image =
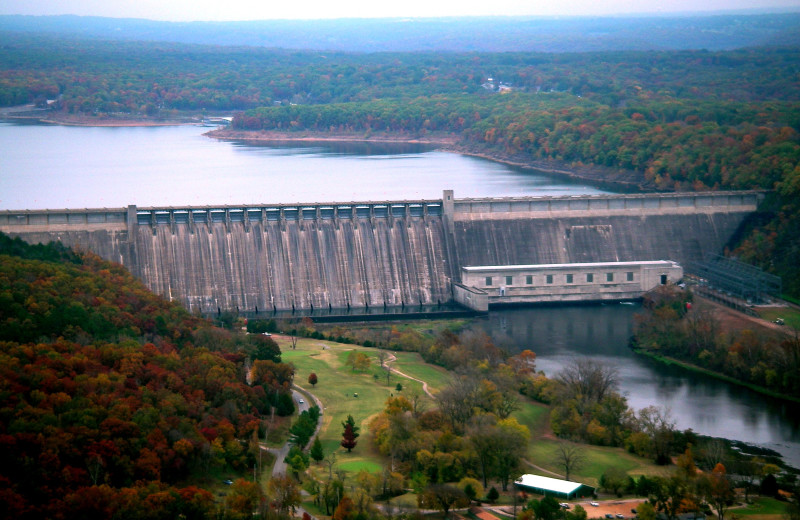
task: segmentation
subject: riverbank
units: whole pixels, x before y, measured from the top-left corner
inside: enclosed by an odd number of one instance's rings
[[[638,354],[643,355],[667,365],[676,365],[693,372],[708,376],[734,385],[747,388],[760,394],[775,398],[793,402],[800,403],[800,398],[795,397],[775,392],[765,387],[743,382],[739,380],[721,373],[717,372],[674,358],[660,355],[646,349],[638,348],[631,349]]]
[[[726,332],[748,330],[754,330],[760,333],[778,335],[786,335],[790,332],[784,327],[775,324],[767,320],[746,314],[706,298],[702,297],[695,293],[695,306],[701,305],[709,310],[714,319],[719,323],[722,331]],[[738,386],[747,388],[762,395],[793,402],[800,403],[800,398],[776,392],[766,387],[744,382],[730,376],[675,358],[661,355],[653,351],[633,346],[632,351],[668,365],[676,365],[696,373]]]
[[[354,134],[318,132],[243,131],[226,128],[221,128],[205,133],[208,137],[228,141],[239,141],[254,144],[311,143],[389,143],[430,145],[438,150],[486,159],[520,169],[537,171],[554,177],[590,183],[601,188],[606,188],[617,191],[630,192],[652,191],[641,172],[616,169],[593,165],[576,164],[553,160],[536,160],[525,154],[512,154],[464,142],[459,135],[446,133],[431,134],[424,136],[407,136],[389,133]]]

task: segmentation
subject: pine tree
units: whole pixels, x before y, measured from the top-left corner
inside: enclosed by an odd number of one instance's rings
[[[318,437],[314,441],[310,450],[310,455],[313,460],[319,463],[324,459],[324,453],[322,445]]]
[[[345,427],[342,438],[341,446],[347,449],[348,453],[358,444],[356,440],[357,434],[354,433],[354,428],[350,423],[345,423]]]
[[[358,438],[360,434],[359,433],[360,428],[356,424],[354,419],[352,415],[348,415],[346,420],[341,423],[343,428],[345,428],[349,425],[352,429],[354,439]]]

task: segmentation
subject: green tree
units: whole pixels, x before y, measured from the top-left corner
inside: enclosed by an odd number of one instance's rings
[[[314,461],[318,463],[322,461],[325,457],[323,449],[322,444],[317,436],[314,441],[310,450],[310,456]]]

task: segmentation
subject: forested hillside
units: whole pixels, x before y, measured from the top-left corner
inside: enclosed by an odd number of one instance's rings
[[[276,104],[319,104],[473,93],[476,104],[503,85],[522,92],[562,92],[616,106],[641,96],[731,101],[800,100],[800,83],[797,79],[800,50],[796,48],[767,48],[714,52],[702,51],[551,53],[382,53],[356,54],[156,43],[108,42],[0,31],[0,106],[56,100],[55,110],[98,115],[113,113],[168,115],[175,110],[238,110]]]
[[[280,362],[280,350],[270,339],[260,335],[243,337],[219,330],[149,292],[120,266],[53,246],[31,246],[0,234],[0,510],[5,518],[207,518],[226,507],[235,508],[235,499],[220,505],[205,487],[204,475],[236,474],[254,467],[261,414],[277,404],[279,413],[292,413],[293,407],[288,392],[294,370]],[[245,382],[245,360],[261,365],[262,373],[274,376],[257,380],[252,386]],[[259,493],[256,485],[236,487],[230,493],[254,493],[257,506]],[[254,507],[249,501],[243,510],[249,517]]]

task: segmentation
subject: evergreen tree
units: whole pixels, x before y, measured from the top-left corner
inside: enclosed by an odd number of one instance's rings
[[[344,423],[345,425],[341,443],[341,446],[347,449],[349,453],[357,444],[356,439],[357,435],[354,431],[354,427],[349,423]]]
[[[310,455],[313,460],[319,463],[324,459],[324,453],[322,445],[318,437],[314,441],[310,450]]]
[[[346,429],[348,425],[351,427],[354,439],[357,439],[359,436],[359,432],[360,428],[355,424],[355,421],[352,415],[348,415],[346,420],[342,422],[342,427]]]

